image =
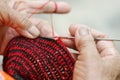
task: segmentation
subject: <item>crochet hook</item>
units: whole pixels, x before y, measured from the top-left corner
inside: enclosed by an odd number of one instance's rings
[[[120,41],[120,39],[110,38],[95,38],[95,40],[99,40],[108,41]],[[55,38],[59,37],[63,39],[74,39],[76,37],[66,36],[56,36],[51,38]]]

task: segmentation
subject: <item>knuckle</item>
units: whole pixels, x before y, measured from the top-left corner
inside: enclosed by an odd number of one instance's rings
[[[22,25],[21,27],[26,29],[26,28],[31,27],[29,26],[33,24],[27,19],[29,18],[26,17],[22,17],[20,20],[20,21]],[[24,27],[22,27],[22,26],[23,26]]]
[[[76,48],[77,46],[80,50],[80,48],[84,48],[90,46],[90,43],[93,41],[91,40],[82,39],[78,41],[76,45]]]

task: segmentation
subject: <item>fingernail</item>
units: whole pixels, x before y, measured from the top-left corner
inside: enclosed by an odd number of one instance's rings
[[[33,25],[28,29],[29,34],[30,32],[32,36],[33,34],[34,37],[38,37],[40,35],[40,31]]]
[[[83,27],[79,29],[79,35],[84,36],[88,35],[89,33],[87,28]]]
[[[29,31],[23,30],[21,34],[26,37],[29,38],[34,39],[32,38],[36,38],[28,32]]]

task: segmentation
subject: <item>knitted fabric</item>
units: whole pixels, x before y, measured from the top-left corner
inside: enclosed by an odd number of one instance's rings
[[[34,39],[34,40],[22,37],[17,37],[13,39],[9,42],[9,43],[5,51],[5,53],[3,63],[3,68],[5,72],[6,72],[12,76],[17,80],[72,80],[73,70],[75,61],[72,57],[70,53],[60,39],[59,37],[57,40],[46,38],[41,37]]]

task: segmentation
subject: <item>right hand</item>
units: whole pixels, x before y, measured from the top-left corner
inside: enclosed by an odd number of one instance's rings
[[[82,25],[74,25],[70,27],[70,32],[72,36],[75,36],[75,44],[77,51],[78,49],[79,54],[78,56],[75,64],[73,76],[73,80],[116,80],[116,78],[120,73],[120,55],[116,49],[112,41],[101,41],[103,40],[94,41],[94,38],[109,38],[106,35],[100,32],[94,30]]]

